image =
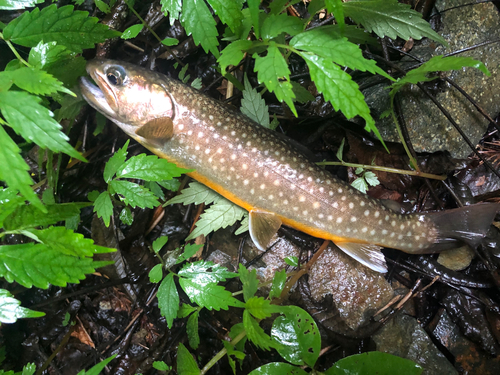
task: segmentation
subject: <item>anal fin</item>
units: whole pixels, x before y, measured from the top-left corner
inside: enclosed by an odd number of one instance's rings
[[[280,227],[282,223],[281,219],[273,213],[265,211],[257,210],[253,210],[249,212],[249,229],[250,235],[254,243],[260,250],[265,251],[268,247],[273,237],[276,233]]]
[[[387,273],[387,268],[384,255],[380,251],[381,247],[376,245],[370,244],[357,243],[347,242],[343,242],[339,243],[334,244],[347,254],[367,267],[375,271],[383,273]]]

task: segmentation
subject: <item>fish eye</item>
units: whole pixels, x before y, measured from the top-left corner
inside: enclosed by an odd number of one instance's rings
[[[126,77],[126,73],[124,71],[121,67],[112,67],[107,71],[106,76],[109,83],[115,86],[119,86],[123,85],[124,82]]]

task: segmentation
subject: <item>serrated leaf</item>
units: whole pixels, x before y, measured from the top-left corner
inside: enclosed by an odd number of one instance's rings
[[[116,173],[116,178],[135,178],[142,179],[146,181],[157,181],[168,180],[180,176],[184,173],[190,172],[190,170],[180,168],[164,159],[161,159],[155,155],[139,154],[141,155],[134,156],[130,158],[120,167],[118,169]]]
[[[15,298],[9,291],[4,289],[0,289],[0,323],[13,323],[22,318],[31,318],[40,317],[45,315],[45,313],[32,310],[20,306],[21,302]]]
[[[186,326],[186,330],[189,342],[190,347],[195,350],[199,347],[200,339],[198,331],[198,319],[199,313],[200,312],[196,311],[190,316],[189,317]]]
[[[272,362],[264,365],[250,372],[249,375],[307,375],[308,373],[300,368],[289,363],[281,362]]]
[[[243,17],[241,10],[242,5],[243,1],[239,0],[225,1],[227,0],[207,0],[210,5],[214,11],[219,17],[223,23],[227,24],[233,32],[236,32],[241,25]]]
[[[304,25],[303,21],[299,17],[290,16],[285,13],[279,14],[271,14],[266,17],[262,25],[261,32],[261,37],[264,39],[270,39],[276,37],[282,33],[286,33],[292,36],[302,32]]]
[[[95,254],[106,253],[117,251],[114,249],[96,245],[92,239],[85,238],[82,234],[72,232],[74,231],[58,226],[53,226],[46,229],[39,230],[31,229],[27,230],[37,238],[39,242],[44,244],[51,249],[59,251],[62,254],[78,257],[91,257]]]
[[[0,228],[3,228],[3,223],[4,219],[17,209],[17,207],[24,205],[25,199],[24,197],[20,196],[16,190],[12,188],[6,188],[0,187]]]
[[[30,67],[22,67],[19,69],[0,72],[1,79],[5,79],[6,76],[13,83],[20,88],[36,95],[48,95],[59,91],[75,96],[72,92],[64,87],[61,82],[45,71]]]
[[[31,66],[35,68],[42,69],[50,65],[59,60],[68,58],[74,54],[63,46],[59,45],[55,42],[44,43],[42,40],[37,45],[30,50],[29,55],[28,61]]]
[[[256,270],[249,271],[245,266],[240,263],[239,266],[238,274],[243,285],[243,290],[244,300],[247,301],[254,296],[257,291],[259,283],[256,274]]]
[[[124,203],[133,207],[148,208],[153,208],[160,204],[159,203],[157,197],[150,191],[144,187],[135,183],[129,181],[117,180],[112,180],[109,184],[116,193],[120,194],[120,198]]]
[[[234,349],[236,348],[229,342],[223,340],[222,342],[227,353],[227,358],[231,367],[232,371],[233,369],[233,374],[236,374],[236,363],[234,359],[232,358],[233,356],[241,362],[245,357],[245,353],[242,352]]]
[[[56,61],[50,65],[46,67],[47,72],[51,74],[56,78],[62,82],[63,82],[66,87],[73,87],[78,84],[78,78],[86,74],[86,60],[80,55],[77,56],[74,52],[72,55],[65,59],[61,59]]]
[[[260,10],[259,8],[260,4],[260,0],[249,0],[247,1],[248,5],[248,9],[250,10],[250,15],[252,22],[255,35],[258,40],[260,37]]]
[[[395,80],[384,71],[376,65],[375,60],[371,60],[365,59],[359,46],[342,37],[338,31],[338,27],[322,26],[305,32],[295,36],[289,43],[295,48],[316,54],[334,62],[342,66],[346,66],[354,70],[368,71],[374,74],[379,74],[393,81]]]
[[[299,366],[303,365],[314,366],[319,356],[321,348],[321,336],[317,326],[313,318],[304,310],[296,306],[287,306],[282,309],[286,316],[280,316],[275,319],[271,332],[273,339],[281,344],[277,349],[281,356],[289,362]]]
[[[259,325],[258,323],[250,314],[246,309],[243,312],[243,323],[249,340],[258,347],[264,350],[269,350],[272,348],[276,348],[276,345],[273,341],[270,336],[265,333],[263,329]]]
[[[222,73],[225,73],[228,66],[233,65],[238,65],[244,56],[244,51],[248,50],[253,45],[252,41],[244,39],[240,39],[233,42],[229,44],[222,50],[221,55],[217,60],[220,65]]]
[[[342,1],[340,0],[325,0],[325,4],[329,13],[333,13],[336,22],[339,26],[339,29],[342,35],[344,33],[345,27],[344,13]]]
[[[8,167],[9,168],[0,168],[0,180],[5,181],[10,188],[18,191],[37,208],[44,211],[45,209],[42,203],[34,192],[31,187],[33,181],[28,173],[29,167],[21,156],[19,147],[16,144],[9,136],[3,127],[0,124],[0,165]]]
[[[29,141],[34,142],[43,148],[48,148],[53,151],[58,152],[63,152],[82,161],[87,161],[67,142],[68,138],[61,130],[61,125],[56,122],[52,117],[52,113],[40,104],[41,99],[37,97],[21,91],[10,91],[6,92],[0,92],[0,109],[3,115],[11,127],[19,134]]]
[[[182,9],[182,0],[160,0],[161,6],[161,10],[165,15],[169,17],[170,21],[170,25],[174,25],[175,20],[179,19],[179,15]]]
[[[117,150],[110,158],[106,164],[104,170],[103,177],[106,183],[109,183],[120,167],[125,163],[126,157],[128,153],[127,150],[130,140],[127,140],[123,147]]]
[[[0,0],[0,10],[9,10],[24,9],[28,7],[32,7],[36,5],[44,2],[44,0]]]
[[[223,197],[213,204],[200,215],[200,218],[197,222],[195,228],[186,239],[186,241],[193,239],[201,235],[206,235],[221,228],[225,228],[234,224],[238,221],[242,219],[243,216],[247,211],[243,209]]]
[[[295,97],[295,101],[299,102],[300,103],[306,103],[310,101],[313,101],[315,98],[310,92],[299,83],[297,82],[291,81],[292,87]]]
[[[183,344],[179,343],[177,355],[177,371],[179,375],[199,375],[200,371],[196,362],[193,357]]]
[[[74,11],[74,6],[68,5],[59,8],[54,4],[41,10],[36,8],[30,12],[26,12],[13,20],[4,28],[3,35],[5,39],[26,47],[35,47],[42,39],[45,43],[54,41],[65,46],[70,50],[79,53],[84,49],[89,48],[93,48],[95,43],[99,43],[103,42],[107,39],[119,36],[119,32],[111,30],[105,25],[98,23],[98,18],[92,17],[88,17],[88,12],[80,11]]]
[[[206,53],[211,52],[215,57],[219,58],[219,54],[217,47],[219,44],[217,39],[218,33],[215,20],[214,19],[204,0],[184,0],[182,13],[181,24],[185,29],[188,36],[191,34],[196,45],[201,45]]]
[[[189,187],[182,190],[180,195],[173,198],[166,202],[163,206],[166,206],[172,204],[181,203],[187,205],[194,203],[196,205],[203,203],[207,205],[216,202],[221,199],[220,195],[211,189],[200,183],[196,182],[189,183]]]
[[[144,26],[143,24],[138,24],[129,27],[123,31],[122,35],[120,36],[122,40],[123,39],[131,39],[137,37],[138,34],[143,30]]]
[[[269,127],[269,114],[268,107],[265,102],[261,95],[258,93],[256,89],[252,87],[245,74],[244,83],[245,89],[243,92],[243,97],[241,101],[241,106],[240,111],[248,117],[264,127]]]
[[[183,318],[188,316],[195,311],[197,311],[198,310],[190,305],[184,303],[182,304],[181,304],[180,308],[177,314],[177,318]]]
[[[191,301],[197,304],[198,306],[206,308],[209,310],[213,309],[219,311],[220,309],[227,310],[229,306],[240,307],[245,306],[242,302],[232,297],[231,293],[221,286],[214,284],[201,285],[192,281],[193,280],[181,277],[179,280],[180,285]]]
[[[124,207],[120,213],[119,215],[119,219],[125,224],[128,225],[132,225],[133,221],[133,215],[131,211],[128,207]]]
[[[176,264],[182,263],[182,262],[187,260],[196,254],[203,246],[203,244],[186,244],[183,250],[183,252],[178,258],[176,262]]]
[[[333,366],[325,371],[325,375],[362,374],[372,373],[375,368],[378,375],[390,375],[394,374],[417,375],[422,374],[423,370],[420,366],[411,360],[399,357],[388,353],[378,352],[368,352],[350,356],[337,361]]]
[[[293,103],[295,96],[292,89],[292,86],[289,80],[290,72],[286,61],[282,55],[279,49],[274,42],[270,42],[269,45],[266,56],[262,57],[256,54],[252,55],[255,59],[255,64],[254,71],[257,72],[259,83],[264,83],[270,92],[274,92],[277,99],[281,102],[285,101],[296,117],[297,113]]]
[[[361,192],[366,194],[366,192],[368,188],[368,186],[365,180],[361,177],[359,177],[352,182],[351,185],[352,186]]]
[[[45,206],[44,207],[46,211],[44,212],[31,205],[24,205],[19,207],[4,220],[4,228],[9,231],[16,230],[20,230],[53,224],[73,217],[79,214],[81,208],[89,206],[91,203],[65,203]]]
[[[75,119],[78,114],[79,114],[81,109],[86,103],[85,101],[78,97],[65,96],[60,103],[62,107],[54,111],[54,116],[56,121],[59,122],[64,119]]]
[[[158,298],[158,305],[160,309],[162,316],[164,316],[167,322],[168,327],[172,328],[173,321],[176,317],[179,309],[179,296],[174,280],[174,273],[168,273],[161,283],[159,287],[157,296]]]
[[[371,186],[376,186],[380,184],[380,182],[376,174],[370,171],[366,171],[363,176],[368,184]]]
[[[149,271],[148,276],[151,283],[157,283],[161,281],[163,277],[163,265],[161,264],[157,264]]]
[[[351,76],[345,72],[337,65],[323,57],[306,53],[299,53],[306,61],[310,71],[311,77],[315,83],[317,88],[336,110],[341,110],[348,119],[349,119],[359,114],[366,122],[365,130],[369,131],[373,131],[378,138],[383,142],[381,137],[370,114],[370,110],[357,84],[353,81]]]
[[[269,298],[273,299],[274,298],[278,298],[280,297],[286,283],[286,281],[287,277],[285,269],[275,273],[274,277],[273,277],[271,289],[269,294]]]
[[[180,186],[180,182],[179,180],[174,178],[174,179],[163,181],[157,181],[158,184],[164,188],[171,191],[178,191],[178,190]]]
[[[270,301],[265,299],[262,297],[253,296],[246,301],[245,307],[255,318],[260,319],[264,319],[270,316],[275,313],[281,313],[283,309],[282,306],[272,305]]]
[[[236,230],[234,234],[237,235],[239,235],[249,230],[249,217],[248,213],[245,213],[243,219],[240,224],[240,227]]]
[[[396,0],[354,0],[349,2],[343,3],[344,13],[346,17],[350,17],[357,23],[362,24],[367,31],[374,32],[381,38],[387,36],[393,39],[400,37],[406,40],[410,38],[419,40],[423,37],[427,37],[447,46],[446,41],[431,28],[428,22],[422,19],[422,14],[411,9],[409,5],[400,3]]]
[[[178,275],[189,279],[193,282],[202,286],[222,281],[226,281],[227,278],[232,278],[237,276],[237,274],[229,271],[224,267],[218,264],[216,264],[210,261],[201,260],[196,262],[186,264],[178,273]]]
[[[114,262],[95,262],[90,258],[81,258],[65,255],[56,250],[51,249],[43,244],[28,243],[17,245],[8,245],[0,246],[0,276],[4,277],[9,283],[15,281],[27,288],[31,288],[33,286],[44,289],[48,288],[49,284],[64,287],[69,283],[77,283],[85,278],[85,274],[94,273],[96,268]]]
[[[113,214],[113,206],[110,195],[108,191],[103,191],[97,198],[94,202],[94,207],[93,211],[97,214],[98,217],[102,219],[106,227],[109,227],[111,217]]]

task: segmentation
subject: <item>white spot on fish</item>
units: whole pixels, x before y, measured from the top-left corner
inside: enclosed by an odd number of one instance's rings
[[[249,181],[247,180],[245,180],[243,181],[244,185],[248,185],[249,183]]]
[[[205,154],[209,154],[210,153],[210,149],[206,149],[205,152]]]
[[[327,219],[330,221],[334,218],[333,217],[332,215],[328,215]]]
[[[299,200],[300,202],[304,202],[306,200],[305,196],[300,195],[302,196],[299,197]]]
[[[382,235],[385,235],[389,232],[388,231],[384,229],[383,231],[382,229]]]
[[[391,223],[391,226],[395,227],[396,226],[396,222],[394,219]]]
[[[376,211],[374,215],[376,219],[377,218],[380,216],[380,212],[378,211]]]
[[[305,216],[309,215],[308,214],[308,211],[306,210],[305,210],[301,213]]]
[[[363,227],[362,230],[363,234],[364,233],[368,231],[368,228],[367,227]]]
[[[343,189],[342,188],[338,188],[338,193],[341,194],[343,193]]]
[[[320,203],[318,202],[314,202],[313,205],[314,208],[316,209],[320,207]]]
[[[341,199],[343,201],[344,201],[348,198],[346,196],[342,196]]]
[[[369,210],[365,210],[364,213],[365,216],[369,216],[370,212]]]
[[[191,131],[193,130],[190,130],[187,132],[188,136],[191,136],[193,132]]]
[[[341,222],[342,224],[343,219],[340,217],[339,216],[336,220],[336,223],[340,224]]]
[[[370,233],[370,235],[373,235],[371,236],[375,235],[376,231],[375,230],[371,230]]]
[[[184,125],[180,124],[179,123],[178,128],[179,130],[183,130],[184,129]]]
[[[243,170],[247,170],[248,168],[247,164],[243,164],[242,167]]]
[[[322,194],[324,192],[324,188],[322,187],[320,187],[319,190]]]
[[[353,209],[354,207],[354,203],[350,202],[348,206],[349,206],[350,209]]]
[[[265,184],[261,184],[260,187],[260,189],[263,189],[261,190],[265,189]]]
[[[203,136],[203,132],[199,132],[198,134],[198,138],[202,138]]]
[[[323,219],[324,217],[324,215],[320,213],[318,216],[319,219]]]
[[[268,197],[271,201],[272,199],[273,201],[274,197],[273,195],[269,195]]]
[[[298,207],[293,207],[294,212],[295,211],[298,211]]]
[[[332,204],[332,208],[333,207],[337,209],[339,206],[337,202],[335,202]]]
[[[251,189],[250,192],[252,195],[256,192],[255,191],[254,189]]]
[[[357,218],[353,216],[354,217],[351,217],[350,221],[352,222],[356,222],[357,220]]]
[[[405,225],[403,224],[402,225],[401,223],[400,228],[402,231],[405,227]]]

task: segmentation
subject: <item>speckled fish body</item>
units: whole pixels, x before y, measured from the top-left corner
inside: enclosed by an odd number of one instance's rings
[[[274,132],[259,125],[237,112],[185,85],[160,74],[125,63],[106,60],[95,60],[88,65],[89,72],[102,91],[91,87],[88,82],[82,82],[82,91],[88,102],[116,123],[132,137],[156,154],[173,162],[182,167],[196,170],[189,175],[211,188],[236,204],[251,212],[262,212],[274,214],[285,224],[316,237],[331,240],[348,253],[372,268],[382,271],[385,267],[380,266],[380,259],[359,255],[355,244],[371,244],[364,251],[373,252],[382,247],[390,247],[410,253],[422,253],[434,251],[437,243],[447,242],[453,235],[440,233],[440,226],[434,217],[424,214],[401,215],[387,208],[382,204],[342,182],[308,160]],[[122,76],[119,80],[125,89],[114,87],[115,79],[109,73]],[[489,213],[488,224],[493,220]],[[148,131],[137,131],[142,127]]]

